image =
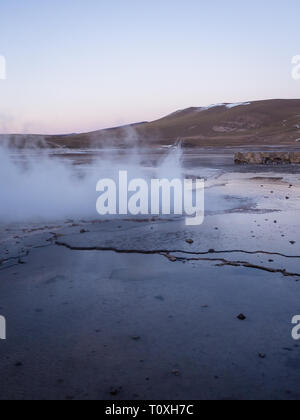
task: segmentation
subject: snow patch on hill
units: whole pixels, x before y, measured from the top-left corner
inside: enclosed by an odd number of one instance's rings
[[[197,110],[198,111],[200,112],[215,108],[220,107],[225,107],[228,109],[230,109],[241,106],[246,106],[251,105],[251,102],[239,102],[241,103],[224,104],[226,103],[213,104],[206,107],[202,107]]]
[[[251,105],[251,102],[243,102],[241,103],[235,103],[226,105],[227,108],[230,109],[240,106],[246,106]]]

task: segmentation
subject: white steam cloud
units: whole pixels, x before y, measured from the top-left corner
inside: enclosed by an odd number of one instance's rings
[[[116,158],[116,154],[104,153],[90,165],[74,166],[69,160],[50,157],[48,153],[39,149],[28,151],[12,150],[3,146],[0,149],[0,223],[29,221],[27,222],[53,221],[83,218],[98,218],[99,216],[96,211],[96,202],[98,195],[96,191],[96,185],[100,178],[116,178],[120,170],[127,170],[130,177],[135,178],[141,177],[145,179],[154,175],[162,177],[181,177],[180,156],[180,148],[170,152],[169,157],[162,162],[157,169],[146,169],[140,162],[145,158],[134,148],[124,154],[123,158]]]

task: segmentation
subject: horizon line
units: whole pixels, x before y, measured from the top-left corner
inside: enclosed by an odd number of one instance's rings
[[[64,137],[78,135],[86,135],[96,133],[102,131],[106,131],[119,129],[128,127],[132,127],[145,124],[150,124],[157,121],[180,112],[190,109],[203,109],[215,106],[223,106],[237,104],[245,104],[247,103],[252,104],[261,102],[282,101],[299,101],[300,98],[271,98],[267,99],[263,99],[251,101],[231,102],[226,102],[211,104],[204,106],[197,107],[193,106],[176,110],[157,119],[149,121],[145,121],[135,122],[125,124],[101,128],[95,130],[78,132],[54,133],[50,134],[34,133],[17,133],[19,132],[11,133],[1,133],[0,131],[0,136],[19,136],[52,137]]]

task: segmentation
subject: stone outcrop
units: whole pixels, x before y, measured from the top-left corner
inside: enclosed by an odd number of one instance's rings
[[[300,152],[252,152],[242,153],[240,152],[235,154],[235,164],[246,164],[269,165],[292,164],[300,164]]]

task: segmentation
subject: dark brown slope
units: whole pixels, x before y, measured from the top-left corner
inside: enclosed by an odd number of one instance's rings
[[[177,138],[181,138],[185,144],[204,146],[249,145],[279,144],[291,144],[295,145],[297,139],[300,139],[300,100],[273,100],[269,101],[264,101],[254,102],[249,105],[242,105],[234,107],[220,106],[202,110],[198,108],[191,108],[171,115],[154,122],[150,123],[138,129],[150,135],[151,131],[158,133],[160,138],[163,143],[170,143]]]
[[[27,136],[22,139],[24,143],[43,139],[52,147],[67,147],[71,148],[108,146],[112,145],[127,146],[138,144],[153,146],[175,144],[180,138],[185,146],[244,146],[251,145],[255,146],[274,145],[300,145],[297,141],[300,137],[300,99],[298,100],[273,100],[253,102],[247,105],[233,106],[225,105],[208,108],[191,108],[174,113],[156,121],[137,124],[89,133],[64,136]],[[20,142],[21,137],[11,137],[16,143]]]

